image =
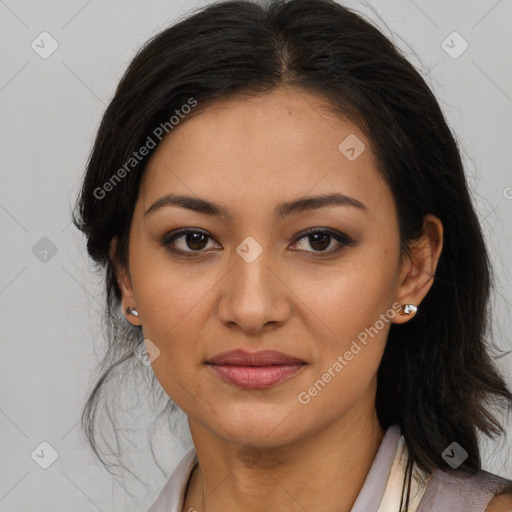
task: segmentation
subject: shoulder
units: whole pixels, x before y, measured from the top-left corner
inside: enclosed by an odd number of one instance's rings
[[[442,471],[437,469],[432,473],[432,477],[425,491],[424,501],[426,506],[423,510],[452,510],[464,512],[470,511],[491,512],[512,512],[510,501],[512,497],[512,481],[484,470],[473,473],[456,470],[450,470]]]
[[[507,495],[512,492],[512,480],[500,476],[484,470],[480,470],[474,473],[457,470],[443,470],[436,469],[433,473],[433,478],[440,481],[445,485],[449,485],[457,487],[475,487],[484,488],[495,493],[504,493]]]
[[[496,495],[489,503],[487,507],[485,512],[512,512],[512,494],[502,494],[500,495]]]

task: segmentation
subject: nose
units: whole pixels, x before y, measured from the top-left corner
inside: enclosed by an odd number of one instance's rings
[[[271,326],[276,327],[284,323],[289,318],[292,307],[290,299],[293,294],[286,285],[286,280],[275,261],[274,263],[269,251],[264,250],[254,261],[246,260],[237,253],[233,251],[231,268],[220,284],[220,294],[217,311],[218,316],[221,322],[230,328],[236,327],[249,334],[256,334],[267,329]]]

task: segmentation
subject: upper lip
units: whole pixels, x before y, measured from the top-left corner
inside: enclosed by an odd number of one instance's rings
[[[285,364],[305,364],[304,360],[273,350],[263,350],[251,353],[242,349],[238,349],[222,353],[207,361],[208,364],[223,365],[256,366],[263,366]]]

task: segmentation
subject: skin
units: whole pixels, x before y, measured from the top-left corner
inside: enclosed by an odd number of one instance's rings
[[[164,390],[187,415],[199,463],[192,474],[183,509],[215,512],[248,511],[299,511],[348,512],[357,498],[384,435],[375,411],[376,373],[384,351],[390,324],[407,322],[413,317],[395,313],[393,303],[419,305],[431,286],[442,247],[443,229],[439,218],[429,214],[425,219],[423,235],[411,246],[411,255],[400,257],[397,211],[389,188],[379,174],[369,140],[352,122],[327,110],[319,97],[298,89],[281,87],[268,95],[244,100],[222,100],[178,125],[158,146],[143,175],[130,231],[129,269],[118,267],[123,307],[136,306],[140,317],[127,316],[161,352],[151,365]],[[302,359],[307,363],[296,376],[267,389],[247,390],[222,381],[204,362],[219,353],[236,348],[249,350],[274,349]],[[361,349],[306,405],[298,400],[299,393],[306,391],[348,350],[358,335],[389,311],[395,315]],[[366,209],[335,205],[290,215],[278,221],[271,215],[276,205],[308,196],[334,193],[349,195],[366,205]],[[228,208],[233,218],[223,219],[175,206],[166,206],[144,215],[153,202],[170,192],[204,198]],[[162,240],[165,235],[185,227],[197,228],[211,236],[194,245],[184,236],[174,242],[175,248],[194,253],[192,258],[173,254]],[[331,237],[323,245],[300,233],[308,228],[332,229],[348,235],[355,243],[344,246]],[[349,134],[355,134],[367,148],[352,162],[337,148]],[[262,249],[260,256],[248,264],[235,250],[247,236],[253,237]],[[250,453],[252,460],[240,455]]]
[[[512,512],[512,494],[503,494],[494,497],[486,508],[486,512]]]

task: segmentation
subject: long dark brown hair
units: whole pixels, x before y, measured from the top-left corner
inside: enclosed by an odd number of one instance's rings
[[[492,437],[505,433],[496,415],[495,406],[502,406],[508,414],[512,407],[512,395],[493,361],[489,301],[493,283],[492,269],[478,217],[473,206],[457,143],[429,86],[396,46],[367,20],[333,0],[232,0],[210,4],[157,34],[142,47],[127,68],[104,115],[91,153],[73,220],[86,237],[88,253],[105,274],[106,296],[105,321],[108,345],[99,380],[91,392],[83,410],[82,425],[97,456],[105,463],[97,448],[96,422],[102,396],[108,402],[142,340],[141,328],[130,326],[120,312],[120,295],[113,259],[127,267],[128,234],[141,177],[154,148],[127,171],[126,164],[155,131],[193,98],[198,112],[216,100],[267,93],[284,83],[316,94],[327,100],[334,111],[356,123],[372,143],[380,172],[389,186],[397,207],[402,252],[420,234],[425,214],[435,214],[444,224],[444,244],[432,287],[422,303],[415,318],[404,324],[392,324],[378,375],[376,407],[381,426],[400,425],[410,454],[409,479],[413,460],[423,471],[450,470],[441,454],[455,440],[469,453],[457,471],[476,472],[482,468],[477,433]],[[109,255],[109,245],[113,237],[119,238],[114,256]],[[125,166],[123,178],[112,183],[112,175]],[[164,416],[176,408],[167,396]],[[101,197],[109,180],[108,198]]]

